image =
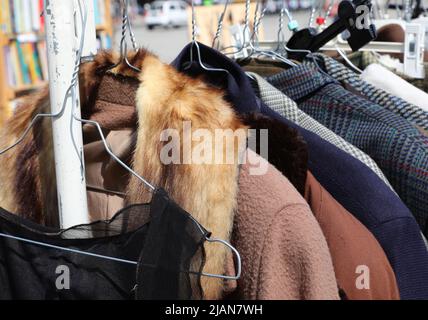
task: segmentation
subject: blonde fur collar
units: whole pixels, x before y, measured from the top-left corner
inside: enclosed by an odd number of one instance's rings
[[[223,98],[222,92],[207,85],[199,79],[194,79],[179,73],[174,69],[146,51],[142,50],[129,56],[130,62],[142,70],[139,75],[122,65],[110,71],[117,75],[138,79],[139,83],[136,98],[137,121],[136,128],[136,144],[133,156],[132,165],[134,170],[153,184],[166,190],[175,201],[211,232],[213,237],[228,240],[230,239],[237,202],[239,168],[237,159],[245,146],[234,144],[232,152],[235,156],[236,162],[229,164],[163,164],[160,160],[160,151],[167,142],[160,140],[161,133],[167,129],[176,130],[183,137],[183,121],[191,121],[192,130],[205,129],[212,133],[217,129],[230,129],[234,130],[246,128]],[[35,128],[27,138],[15,149],[9,152],[6,157],[7,161],[0,161],[0,206],[8,210],[30,218],[40,223],[51,224],[57,223],[56,217],[49,216],[57,212],[50,123],[46,120]],[[117,56],[105,52],[98,55],[95,61],[82,66],[79,74],[82,112],[83,117],[90,118],[96,95],[98,86],[106,69],[117,60]],[[48,111],[49,105],[49,92],[45,89],[26,100],[4,127],[0,139],[0,147],[6,146],[20,135],[35,114]],[[224,274],[227,251],[224,247],[213,244],[206,244],[206,265],[203,272],[219,274]],[[150,194],[138,179],[131,176],[127,190],[127,202],[132,203],[150,200]],[[202,284],[206,299],[221,299],[224,284],[222,280],[203,277]],[[196,144],[192,142],[191,149],[195,148]],[[223,148],[223,153],[232,151]]]

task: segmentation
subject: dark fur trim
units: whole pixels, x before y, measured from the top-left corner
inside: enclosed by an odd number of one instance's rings
[[[287,177],[299,192],[300,194],[304,195],[308,163],[308,151],[306,143],[296,130],[291,128],[279,121],[268,117],[259,113],[252,113],[247,115],[243,116],[244,123],[253,129],[268,129],[268,158],[267,160]],[[257,133],[257,145],[259,148],[259,136]],[[260,150],[258,147],[255,151],[260,155]]]
[[[43,221],[44,219],[41,206],[42,202],[40,198],[41,194],[40,189],[40,182],[37,176],[39,172],[38,147],[42,146],[41,135],[36,132],[41,129],[40,123],[37,123],[33,131],[35,134],[33,139],[26,139],[19,147],[18,145],[19,152],[17,152],[15,181],[15,189],[21,191],[16,193],[16,200],[19,205],[18,214],[34,221]]]

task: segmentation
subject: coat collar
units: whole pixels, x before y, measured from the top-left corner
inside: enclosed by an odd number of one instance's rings
[[[165,129],[175,129],[183,136],[182,121],[192,121],[192,130],[205,129],[211,132],[216,129],[247,129],[246,124],[239,119],[232,108],[223,97],[223,91],[206,83],[198,77],[190,77],[177,71],[174,67],[165,64],[147,51],[142,50],[128,57],[131,63],[141,69],[141,74],[121,65],[108,73],[104,72],[118,60],[118,55],[106,52],[99,53],[94,61],[81,66],[79,76],[82,116],[99,122],[102,127],[108,130],[127,128],[134,130],[135,140],[131,163],[133,169],[153,184],[165,189],[174,200],[217,238],[229,240],[237,201],[239,167],[237,163],[222,165],[163,165],[159,158],[159,151],[165,142],[160,141],[161,132]],[[0,162],[0,206],[11,212],[19,213],[40,223],[54,225],[56,221],[57,203],[54,163],[52,152],[52,137],[50,121],[44,121],[13,151],[6,155],[6,161]],[[49,111],[49,93],[46,88],[29,97],[6,124],[0,136],[0,147],[8,145],[22,134],[33,115]],[[207,245],[205,273],[224,274],[227,251],[219,246]],[[255,96],[243,71],[237,66],[238,74],[228,79],[229,83],[235,83],[239,88],[233,94],[242,98],[248,93],[247,106],[256,106]],[[150,201],[150,195],[138,179],[131,178],[126,189],[128,203]],[[202,284],[206,298],[220,298],[223,290],[223,281],[202,277]],[[283,173],[292,174],[296,170],[301,174],[303,166],[284,166],[286,161],[299,158],[300,151],[283,160]],[[233,151],[236,160],[245,146],[236,145]],[[287,136],[293,149],[296,145],[292,143],[293,134]],[[252,118],[248,123],[259,129]],[[291,149],[284,145],[284,153]]]
[[[197,61],[198,54],[195,46],[191,44],[187,45],[180,53],[171,65],[181,72],[184,72],[192,77],[203,75],[204,80],[224,90],[228,102],[230,102],[238,113],[254,112],[259,109],[256,97],[252,88],[248,77],[239,65],[234,61],[230,59],[218,51],[198,42],[200,49],[200,53],[203,63],[207,67],[224,69],[228,72],[216,72],[204,70]],[[188,63],[193,49],[193,56],[195,61],[188,67]]]
[[[297,101],[306,97],[318,91],[329,84],[339,84],[335,79],[325,74],[323,74],[315,68],[301,63],[300,65],[293,67],[278,74],[271,76],[265,79],[275,87],[276,87],[293,100]]]

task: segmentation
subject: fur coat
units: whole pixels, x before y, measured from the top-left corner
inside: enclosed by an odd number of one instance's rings
[[[234,156],[234,163],[221,165],[209,164],[163,164],[159,155],[163,146],[168,142],[159,139],[164,130],[172,129],[177,131],[181,139],[184,139],[183,121],[191,121],[191,132],[201,129],[207,130],[213,134],[215,129],[245,129],[246,127],[234,113],[218,89],[210,87],[202,81],[180,74],[170,66],[163,63],[147,51],[141,50],[129,57],[130,62],[141,70],[139,74],[124,66],[120,65],[109,72],[120,78],[131,78],[138,85],[135,99],[137,128],[134,134],[135,145],[131,162],[132,168],[153,185],[164,188],[174,200],[217,238],[230,241],[237,198],[239,165],[238,160],[245,147],[246,142],[232,144],[232,150],[226,150],[226,144],[221,153],[232,152]],[[23,141],[14,149],[4,155],[0,165],[0,206],[9,211],[46,225],[58,225],[58,210],[56,190],[54,159],[52,151],[52,133],[50,121],[46,119],[37,123]],[[106,52],[97,55],[95,61],[81,65],[79,77],[82,117],[91,119],[97,113],[94,109],[98,87],[107,69],[117,61],[118,57]],[[2,129],[0,140],[0,147],[4,148],[18,139],[36,114],[49,112],[50,104],[49,90],[46,88],[28,97]],[[218,245],[205,245],[206,262],[203,272],[225,275],[226,247]],[[150,201],[151,192],[136,178],[130,177],[125,190],[127,203],[138,203]],[[220,298],[224,285],[222,280],[202,276],[202,285],[206,298],[213,299]],[[191,152],[197,144],[191,141]],[[184,151],[180,160],[185,156]]]

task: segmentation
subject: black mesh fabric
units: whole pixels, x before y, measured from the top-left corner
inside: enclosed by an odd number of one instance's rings
[[[154,192],[151,204],[132,205],[120,211],[111,220],[78,226],[65,230],[57,230],[41,226],[0,209],[0,229],[1,233],[76,250],[137,262],[132,264],[95,257],[38,245],[0,236],[0,299],[120,299],[201,299],[203,295],[200,284],[200,275],[205,259],[203,244],[208,232],[195,221],[191,216],[172,201],[164,190],[159,189]],[[56,273],[58,266],[65,266],[69,269],[70,289],[58,289],[57,283],[60,276],[64,275],[63,271]]]

